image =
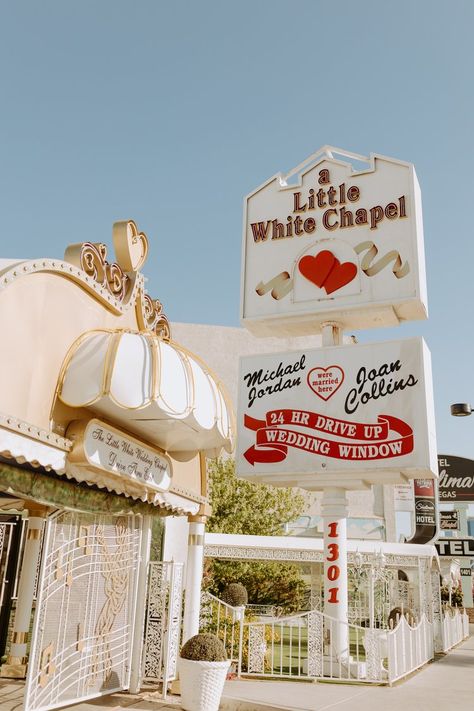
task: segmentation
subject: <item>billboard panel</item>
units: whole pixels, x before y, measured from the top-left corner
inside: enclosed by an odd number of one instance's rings
[[[327,348],[244,357],[240,363],[237,468],[239,476],[275,484],[299,485],[311,490],[328,486],[365,487],[372,483],[403,482],[410,478],[433,478],[437,476],[436,449],[430,359],[429,353],[422,339],[415,338],[400,341]]]

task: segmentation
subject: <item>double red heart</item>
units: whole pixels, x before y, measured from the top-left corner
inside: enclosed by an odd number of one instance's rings
[[[303,276],[318,287],[325,289],[328,295],[348,284],[354,279],[357,273],[357,265],[351,262],[341,263],[330,250],[323,250],[315,256],[307,255],[302,257],[298,264],[299,271]]]

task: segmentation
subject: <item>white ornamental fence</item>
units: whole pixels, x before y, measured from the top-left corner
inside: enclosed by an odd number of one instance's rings
[[[394,629],[367,628],[338,621],[316,610],[286,617],[274,618],[261,617],[245,621],[241,613],[242,608],[233,608],[206,593],[201,622],[201,631],[215,632],[224,642],[238,675],[306,680],[329,679],[336,681],[378,683],[391,683],[409,674],[431,660],[434,655],[434,636],[433,625],[424,617],[412,627],[402,615]],[[337,655],[332,651],[331,640],[337,641],[337,648],[341,650],[341,638],[346,640],[345,651]]]
[[[387,671],[390,684],[416,670],[434,658],[434,626],[423,614],[421,621],[411,627],[406,618],[402,615],[394,629],[386,632]]]
[[[446,652],[469,636],[469,618],[465,611],[461,612],[457,609],[454,611],[445,611],[442,620],[442,629],[443,651]]]

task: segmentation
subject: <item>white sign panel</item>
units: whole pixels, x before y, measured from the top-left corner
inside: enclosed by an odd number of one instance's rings
[[[413,485],[411,483],[406,485],[400,485],[394,486],[394,491],[393,489],[395,511],[412,512],[415,507]]]
[[[275,484],[301,486],[309,490],[340,485],[351,489],[384,482],[400,483],[410,478],[433,478],[437,476],[437,466],[430,355],[422,339],[414,338],[408,340],[252,356],[240,359],[237,468],[239,476]]]
[[[259,336],[313,334],[324,321],[336,320],[346,329],[366,328],[397,325],[400,320],[427,318],[427,307],[420,191],[413,165],[377,155],[366,158],[345,153],[337,149],[322,149],[303,165],[285,176],[275,175],[246,198],[244,221],[241,314],[243,325]],[[333,158],[335,153],[366,162],[365,170],[355,170],[350,161]]]
[[[88,463],[95,468],[141,482],[160,491],[168,490],[171,482],[171,462],[165,455],[129,436],[122,433],[98,420],[90,420],[85,429],[82,447]]]

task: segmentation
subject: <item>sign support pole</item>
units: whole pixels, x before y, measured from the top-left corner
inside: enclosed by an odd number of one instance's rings
[[[347,571],[347,520],[348,508],[347,495],[345,489],[337,487],[324,489],[322,505],[324,548],[324,613],[335,621],[326,620],[330,633],[330,656],[337,660],[348,659],[349,655],[348,634],[348,594]],[[342,345],[342,329],[337,323],[327,323],[322,326],[322,347]]]
[[[340,488],[326,488],[323,495],[322,506],[322,515],[324,523],[324,613],[335,621],[325,620],[330,630],[330,654],[335,660],[348,659],[348,596],[347,573],[347,519],[348,507],[346,491]]]

